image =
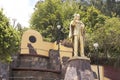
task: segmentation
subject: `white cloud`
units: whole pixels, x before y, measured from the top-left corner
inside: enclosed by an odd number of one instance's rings
[[[35,3],[39,0],[0,0],[0,7],[4,9],[4,11],[5,15],[11,19],[12,21],[12,19],[16,19],[18,23],[19,21],[20,25],[21,23],[23,27],[24,26],[28,27],[29,25],[29,21],[31,14],[33,11],[33,10]]]

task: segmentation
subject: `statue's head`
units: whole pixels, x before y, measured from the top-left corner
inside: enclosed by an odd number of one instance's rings
[[[75,12],[74,17],[75,20],[79,20],[80,18],[80,14],[76,14]]]

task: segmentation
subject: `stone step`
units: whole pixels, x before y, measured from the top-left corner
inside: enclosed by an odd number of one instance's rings
[[[49,70],[41,69],[28,69],[16,68],[15,70],[14,68],[10,77],[10,80],[60,80],[61,78],[61,72],[59,71],[50,70],[48,69]]]
[[[30,76],[28,77],[9,77],[9,80],[64,80],[62,77],[61,79],[55,78],[49,78],[45,77],[47,78],[43,77],[45,78],[38,77]]]
[[[60,74],[62,72],[59,70],[48,69],[42,68],[34,68],[22,67],[18,67],[16,68],[12,68],[12,71],[37,71],[46,72],[50,72],[58,74]]]

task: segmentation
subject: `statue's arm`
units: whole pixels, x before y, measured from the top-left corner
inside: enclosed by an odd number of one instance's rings
[[[72,20],[69,27],[69,38],[72,38],[73,34],[74,29],[73,31],[74,28],[72,27],[75,26]]]

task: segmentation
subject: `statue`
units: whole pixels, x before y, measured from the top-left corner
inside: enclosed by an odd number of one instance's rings
[[[86,56],[84,54],[84,36],[85,34],[84,25],[82,21],[80,21],[80,15],[78,14],[74,14],[74,19],[71,21],[70,26],[69,34],[69,38],[72,38],[73,48],[73,53],[74,55],[72,56],[77,57],[80,55],[82,57]],[[79,53],[81,54],[78,54]]]
[[[85,34],[84,25],[82,22],[81,20],[80,22],[80,16],[79,14],[75,14],[74,17],[75,18],[71,21],[70,26],[69,37],[72,38],[74,54],[72,58],[70,60],[69,58],[68,64],[65,75],[64,80],[95,80],[94,77],[93,72],[91,68],[90,61],[90,59],[85,56],[84,53],[84,38]],[[80,55],[81,57],[78,56]]]

